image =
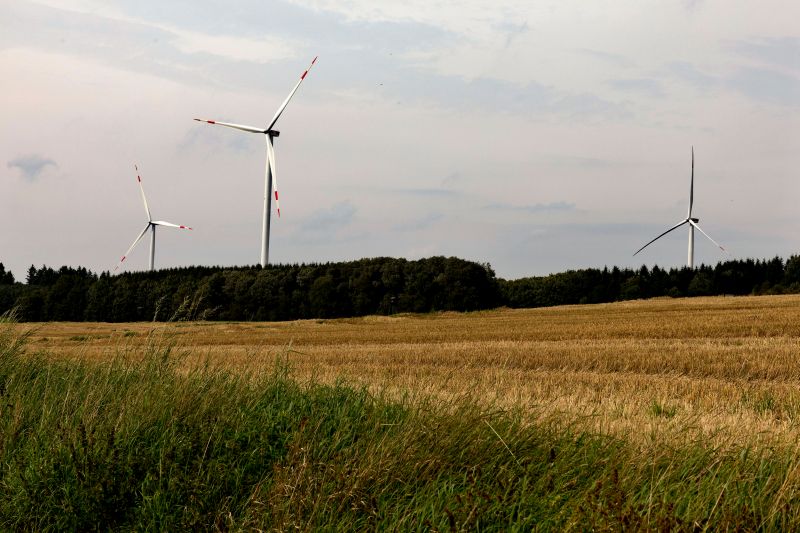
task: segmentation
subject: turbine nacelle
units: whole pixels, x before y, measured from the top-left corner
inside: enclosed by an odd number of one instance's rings
[[[269,131],[265,131],[265,134],[270,136],[271,137],[279,137],[280,135],[280,131],[276,130],[267,130]]]
[[[689,218],[688,221],[690,221],[694,223],[698,223],[699,222],[699,218]]]

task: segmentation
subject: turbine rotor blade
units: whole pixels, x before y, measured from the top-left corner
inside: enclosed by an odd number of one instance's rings
[[[315,57],[312,61],[310,65],[304,72],[292,90],[277,111],[269,125],[266,129],[268,131],[272,129],[288,104],[291,99],[308,73],[314,65],[318,57]]]
[[[193,228],[187,226],[174,224],[169,222],[163,221],[152,221],[151,223],[152,225],[161,226],[175,227],[176,228],[183,229],[192,230]]]
[[[680,222],[664,232],[653,239],[643,246],[632,255],[634,256],[636,255],[648,246],[662,237],[690,221],[691,220],[687,219]]]
[[[698,224],[690,220],[690,224],[697,229],[707,238],[724,252],[729,254],[729,253],[725,248],[715,241],[706,233],[702,230]]]
[[[205,119],[194,118],[195,121],[205,122],[210,124],[223,126],[232,128],[248,132],[265,134],[265,129],[249,126],[230,123],[221,122],[213,120]]]
[[[137,179],[140,189],[142,198],[146,212],[148,217],[148,221],[151,221],[152,219],[148,204],[146,198],[143,188],[142,181],[138,169],[138,165],[134,165],[137,173]]]
[[[267,210],[267,203],[269,199],[269,195],[273,192],[269,190],[271,176],[274,180],[274,173],[271,173],[272,167],[272,161],[274,157],[271,151],[270,135],[266,135],[265,138],[267,152],[265,160],[264,197],[264,222],[266,225],[266,219],[270,214]]]
[[[268,161],[271,169],[273,184],[274,195],[276,204],[277,214],[280,218],[280,211],[277,178],[276,168],[274,147],[272,143],[272,139],[268,134],[266,137]]]
[[[133,243],[125,253],[122,257],[119,262],[114,269],[114,271],[118,270],[127,257],[131,252],[138,242],[143,238],[146,233],[150,228],[152,224],[150,221],[144,229],[134,241]]]
[[[693,204],[693,193],[694,171],[694,153],[692,145],[691,156],[691,170],[690,193],[690,198],[687,218],[691,219]]]

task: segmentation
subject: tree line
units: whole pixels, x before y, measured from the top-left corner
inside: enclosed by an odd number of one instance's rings
[[[779,257],[768,260],[734,260],[721,262],[714,266],[703,265],[693,269],[686,267],[667,270],[654,266],[651,270],[644,266],[637,270],[613,268],[573,270],[541,277],[532,277],[509,281],[499,280],[504,304],[510,307],[536,307],[571,304],[599,303],[665,296],[676,297],[731,295],[800,293],[800,256],[793,256],[785,262]]]
[[[0,283],[0,312],[14,308],[18,318],[27,321],[128,321],[194,319],[223,320],[287,320],[307,318],[328,318],[441,310],[476,310],[500,306],[498,283],[490,266],[455,258],[433,257],[416,261],[390,258],[378,258],[339,263],[279,265],[229,268],[217,267],[191,267],[129,273],[113,276],[106,272],[98,275],[84,268],[61,267],[58,271],[46,266],[28,268],[26,283]]]
[[[111,275],[107,272],[96,274],[82,267],[29,267],[25,283],[17,282],[0,262],[0,313],[13,310],[21,321],[105,321],[109,322],[194,319],[252,321],[342,317],[413,312],[482,310],[502,306],[518,308],[606,302],[663,296],[735,295],[800,292],[800,255],[785,260],[734,260],[692,269],[687,268],[585,269],[513,280],[498,279],[490,266],[457,258],[433,257],[414,261],[392,258],[373,258],[347,262],[243,267],[190,267]]]

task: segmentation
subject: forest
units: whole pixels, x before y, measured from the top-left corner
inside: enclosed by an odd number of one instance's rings
[[[0,313],[13,310],[19,321],[98,321],[107,322],[193,320],[268,321],[443,311],[475,311],[503,306],[521,308],[608,302],[664,296],[668,297],[800,293],[800,255],[784,260],[778,257],[767,260],[735,260],[689,268],[585,269],[513,280],[498,279],[490,265],[450,257],[433,257],[414,261],[387,257],[321,264],[272,265],[267,267],[189,267],[112,275],[108,272],[97,274],[84,267],[30,267],[22,284],[0,262]]]

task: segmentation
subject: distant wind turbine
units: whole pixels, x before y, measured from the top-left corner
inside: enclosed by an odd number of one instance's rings
[[[229,127],[252,133],[264,134],[266,143],[266,160],[264,198],[262,224],[262,241],[260,259],[261,266],[265,267],[268,263],[270,226],[271,202],[270,192],[273,188],[274,179],[274,192],[278,217],[280,213],[274,147],[274,139],[281,133],[273,128],[291,99],[308,73],[316,62],[317,57],[315,57],[308,68],[304,71],[297,83],[277,111],[268,126],[264,128],[228,123],[212,120],[195,118],[194,120],[211,124]]]
[[[701,229],[698,223],[700,219],[692,217],[693,199],[694,165],[694,152],[692,146],[692,161],[689,204],[687,218],[675,225],[652,240],[643,246],[633,254],[635,256],[648,246],[662,237],[685,224],[689,224],[688,259],[688,267],[693,269],[694,263],[694,231],[695,227],[699,231],[724,252],[728,251],[715,241]]]
[[[122,257],[114,270],[118,270],[127,257],[133,249],[149,230],[151,231],[151,239],[149,263],[149,270],[154,271],[154,265],[156,226],[165,226],[191,230],[193,228],[182,225],[179,225],[164,221],[153,221],[151,215],[142,184],[141,178],[138,171],[138,166],[134,165],[137,172],[137,180],[139,185],[144,206],[148,219],[148,223],[142,232],[138,236],[130,247]]]

